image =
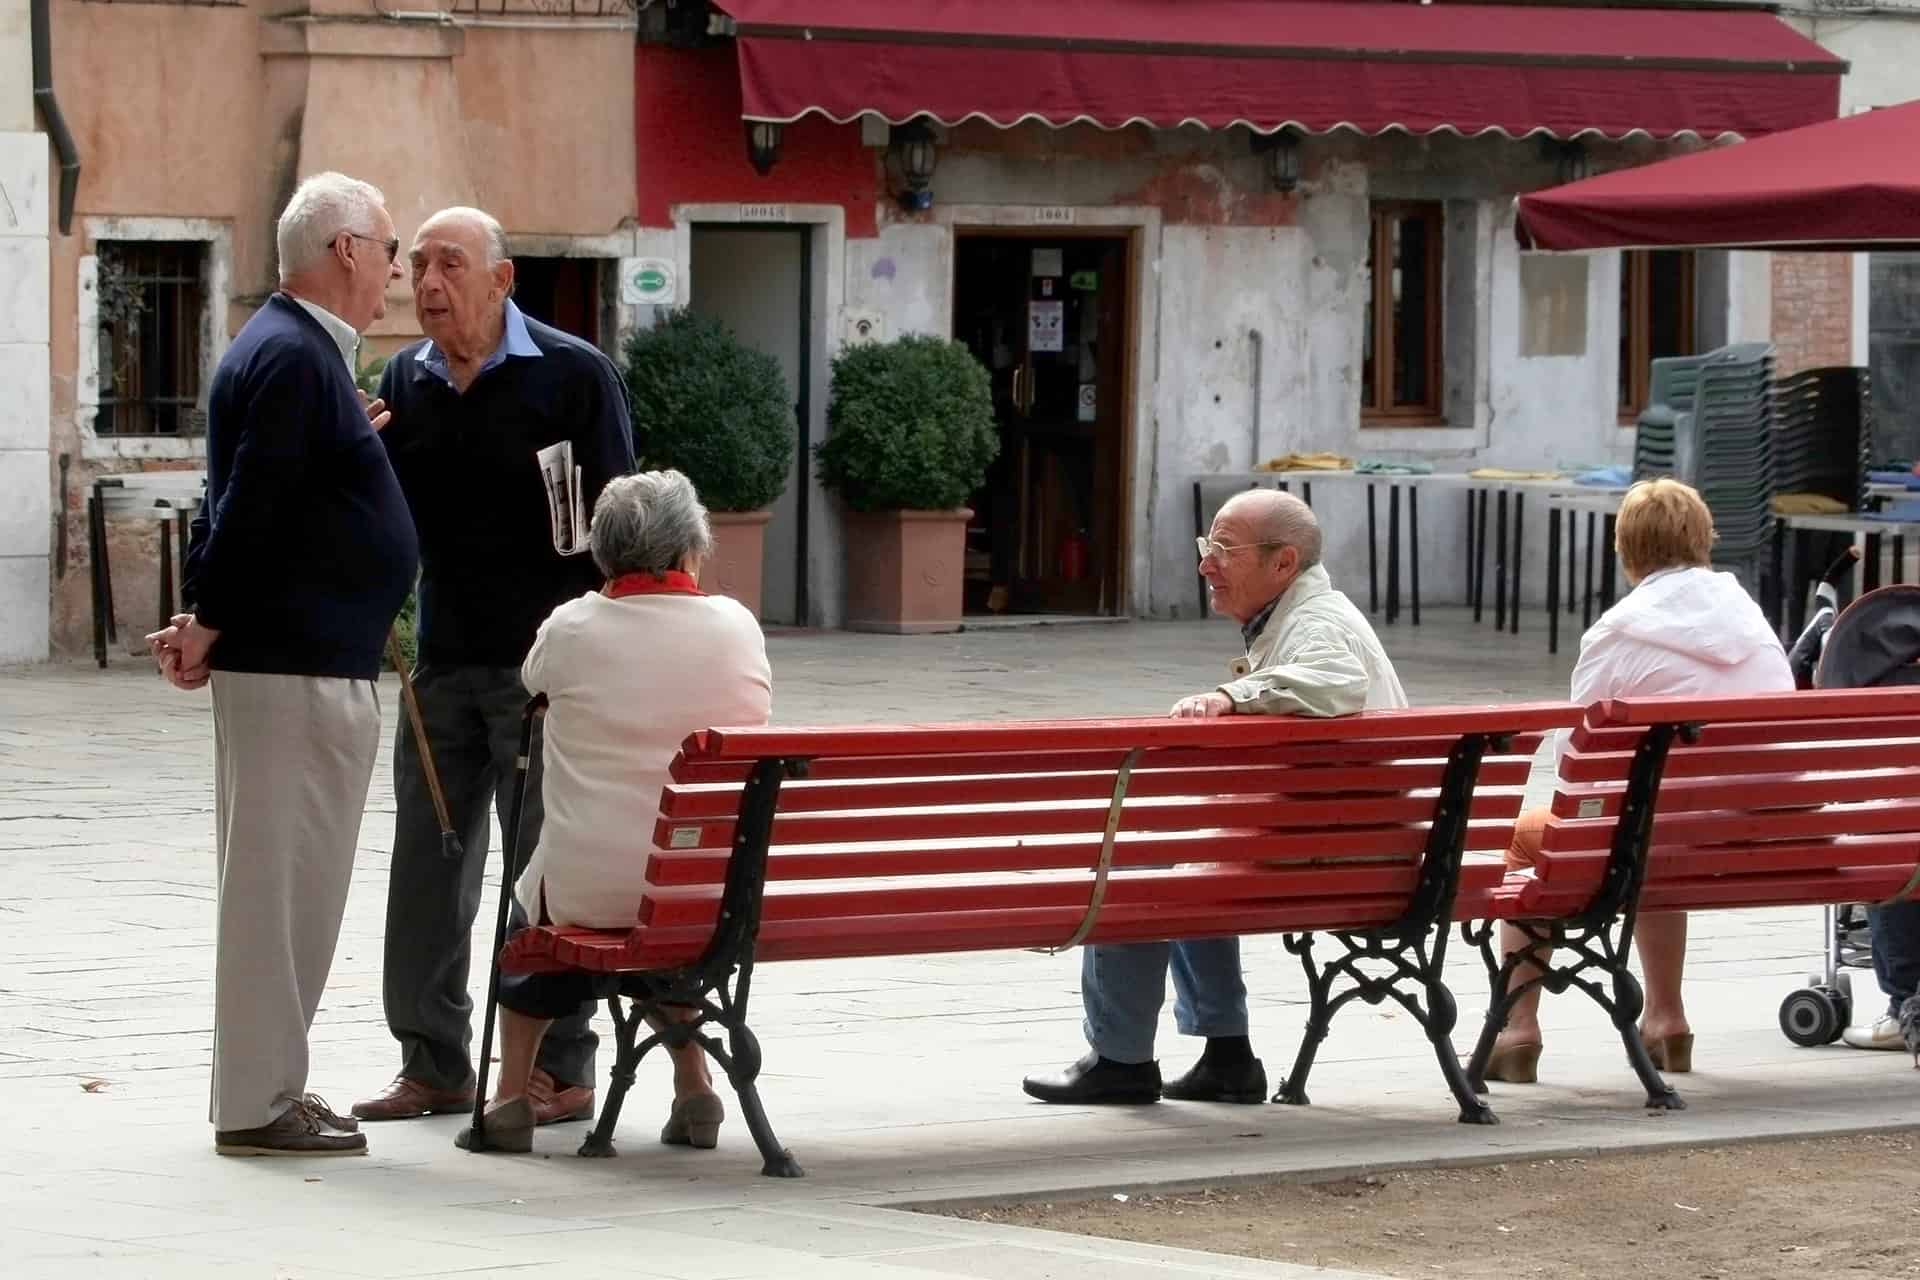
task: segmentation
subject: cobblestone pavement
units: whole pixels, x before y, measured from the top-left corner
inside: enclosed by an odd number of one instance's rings
[[[1499,1128],[1460,1127],[1418,1030],[1403,1014],[1357,1006],[1342,1014],[1315,1070],[1312,1108],[1162,1106],[1115,1110],[1040,1107],[1020,1094],[1019,1076],[1080,1054],[1076,958],[1020,953],[766,966],[753,996],[768,1060],[762,1087],[777,1128],[811,1174],[798,1182],[767,1181],[737,1117],[714,1153],[662,1148],[653,1141],[668,1091],[664,1062],[648,1061],[622,1121],[622,1159],[575,1160],[578,1127],[541,1131],[533,1159],[476,1158],[453,1149],[456,1116],[372,1128],[370,1158],[326,1161],[217,1159],[206,1123],[212,956],[210,721],[205,697],[175,693],[131,658],[103,673],[81,665],[0,670],[0,850],[13,890],[0,901],[0,1061],[16,1115],[0,1173],[0,1274],[24,1277],[562,1277],[587,1264],[642,1277],[1044,1277],[1293,1276],[1304,1269],[902,1214],[899,1203],[1226,1179],[1277,1173],[1920,1124],[1920,1079],[1902,1055],[1791,1048],[1775,1028],[1776,1005],[1815,961],[1819,916],[1803,909],[1698,917],[1689,974],[1699,1070],[1679,1082],[1693,1106],[1680,1114],[1647,1114],[1602,1016],[1583,1000],[1550,1000],[1542,1086],[1498,1089]],[[791,723],[1162,713],[1177,696],[1215,683],[1238,639],[1227,625],[1127,623],[902,638],[806,633],[775,634],[776,718]],[[330,993],[314,1030],[314,1087],[341,1106],[385,1082],[397,1060],[379,1009],[379,970],[392,799],[385,759],[376,772]],[[1383,633],[1417,703],[1505,700],[1563,694],[1569,657],[1548,661],[1537,620],[1523,636],[1497,636],[1454,612],[1427,610],[1425,626]],[[1298,964],[1271,938],[1246,944],[1256,1044],[1275,1075],[1289,1062],[1302,1018]],[[1456,947],[1451,966],[1466,1038],[1483,1005],[1477,961]],[[1194,1050],[1172,1033],[1170,1009],[1161,1053],[1178,1070]],[[389,728],[398,721],[397,689],[382,689]]]

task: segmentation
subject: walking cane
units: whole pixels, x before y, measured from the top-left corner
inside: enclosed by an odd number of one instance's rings
[[[484,1017],[469,1152],[485,1151],[484,1114],[491,1061],[500,979],[500,958],[505,942],[509,918],[515,867],[519,859],[522,835],[521,828],[531,757],[534,728],[547,706],[545,694],[537,694],[527,704],[516,763],[517,775],[511,814],[503,850],[503,868]]]
[[[388,641],[389,659],[399,678],[403,701],[412,729],[414,739],[439,826],[443,858],[456,861],[465,859],[463,845],[450,823],[449,811],[439,780],[418,700],[396,632],[390,630]]]

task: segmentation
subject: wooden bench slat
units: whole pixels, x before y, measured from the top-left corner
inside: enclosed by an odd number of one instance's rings
[[[1899,740],[1820,742],[1799,741],[1750,747],[1728,746],[1683,747],[1670,752],[1663,771],[1665,779],[1747,775],[1757,773],[1814,772],[1830,769],[1920,766],[1920,735]],[[1632,757],[1631,752],[1575,752],[1563,756],[1559,771],[1561,779],[1576,783],[1624,782]]]
[[[1670,758],[1690,751],[1718,747],[1780,745],[1790,748],[1801,742],[1830,741],[1864,741],[1912,739],[1920,728],[1910,714],[1882,716],[1865,715],[1796,721],[1752,722],[1705,722],[1698,744],[1675,742]],[[1630,751],[1639,743],[1644,727],[1597,728],[1587,727],[1574,730],[1570,740],[1575,750],[1593,752]]]
[[[796,781],[783,784],[780,800],[781,812],[944,806],[976,802],[989,781],[997,803],[1039,803],[1078,799],[1109,800],[1115,785],[1114,770],[1065,773],[1014,773],[941,778],[883,778],[834,782]],[[1364,791],[1389,793],[1437,788],[1444,776],[1445,761],[1435,760],[1356,766],[1302,766],[1262,769],[1227,767],[1165,769],[1137,767],[1128,778],[1128,798],[1239,794],[1304,795]],[[674,784],[663,791],[659,813],[675,820],[731,817],[737,812],[742,788],[724,785],[695,787]],[[1483,765],[1480,780],[1486,785],[1525,785],[1532,763],[1523,759],[1505,759]]]
[[[1033,751],[932,755],[877,755],[853,757],[814,757],[809,760],[808,779],[816,781],[840,781],[869,778],[948,777],[1019,772],[1115,771],[1128,751],[1110,747],[1090,750]],[[1299,743],[1235,748],[1201,747],[1159,749],[1146,758],[1157,768],[1258,767],[1293,765],[1355,765],[1404,760],[1444,760],[1459,738],[1455,736]],[[670,767],[673,780],[679,783],[744,783],[752,769],[751,759],[706,759],[681,753]],[[1510,752],[1488,755],[1487,760],[1531,757],[1543,739],[1541,732],[1517,733]]]
[[[1658,813],[1669,814],[1708,810],[1751,809],[1761,818],[1765,811],[1793,805],[1818,805],[1920,798],[1920,770],[1893,769],[1875,771],[1756,776],[1741,778],[1663,778],[1658,797]],[[1625,797],[1624,790],[1603,786],[1563,786],[1556,791],[1550,807],[1557,817],[1618,816]]]
[[[1206,721],[1165,717],[847,727],[717,727],[689,738],[682,749],[692,759],[742,759],[1064,750],[1201,747],[1234,748],[1307,741],[1319,742],[1551,730],[1579,723],[1581,711],[1570,703],[1543,702],[1469,708],[1388,710],[1343,717],[1235,716]]]
[[[1103,801],[1081,801],[1007,809],[980,805],[906,811],[777,814],[771,837],[779,845],[1061,834],[1105,829],[1109,805]],[[1165,831],[1221,826],[1334,831],[1352,827],[1413,822],[1431,818],[1435,796],[1416,793],[1411,795],[1326,801],[1285,798],[1151,797],[1123,805],[1122,830]],[[732,846],[736,821],[718,818],[683,821],[661,818],[655,826],[654,844],[665,849]],[[1476,790],[1468,810],[1474,818],[1511,818],[1517,814],[1521,796],[1518,788]]]
[[[1897,866],[1911,869],[1920,858],[1920,841],[1907,834],[1804,841],[1786,841],[1698,847],[1674,846],[1654,848],[1647,857],[1647,882],[1714,876],[1764,875],[1837,866]],[[1537,879],[1550,888],[1592,892],[1599,884],[1608,861],[1605,851],[1543,855],[1534,868]]]
[[[832,917],[853,918],[927,912],[1012,910],[1034,907],[1086,907],[1092,887],[1091,873],[1081,869],[1067,874],[1007,876],[951,884],[895,883],[800,882],[770,889],[763,903],[763,921]],[[1154,868],[1113,875],[1107,883],[1102,911],[1123,906],[1224,904],[1366,895],[1411,894],[1418,870],[1411,860],[1306,869],[1265,870],[1247,866],[1179,870]],[[642,927],[713,926],[721,894],[717,886],[651,890],[642,902],[639,919]]]
[[[1657,808],[1651,837],[1654,845],[1723,845],[1744,841],[1789,840],[1902,832],[1920,834],[1920,803],[1896,802],[1884,804],[1852,804],[1767,813],[1728,811],[1663,814]],[[1542,846],[1548,852],[1605,849],[1611,845],[1616,824],[1611,818],[1562,819],[1547,827]]]
[[[1707,697],[1621,698],[1602,701],[1587,709],[1586,724],[1598,727],[1642,726],[1695,722],[1762,722],[1771,721],[1812,722],[1858,716],[1920,716],[1920,689],[1882,688],[1878,689],[1801,691],[1743,697]]]
[[[1091,867],[1102,843],[1098,832],[1083,835],[917,844],[910,846],[847,844],[775,848],[770,852],[768,882],[928,874],[978,873]],[[1343,831],[1336,845],[1321,831],[1286,833],[1228,828],[1199,833],[1121,832],[1115,840],[1115,867],[1163,865],[1175,863],[1320,860],[1419,855],[1429,838],[1426,823]],[[645,877],[655,885],[720,884],[724,879],[729,848],[654,852],[649,857]],[[1512,840],[1511,818],[1470,821],[1464,845],[1469,850],[1504,852]]]

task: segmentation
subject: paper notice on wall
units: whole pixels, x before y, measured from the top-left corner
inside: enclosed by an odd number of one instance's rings
[[[1061,352],[1064,348],[1064,301],[1034,301],[1029,303],[1029,350],[1033,352]]]
[[[549,508],[553,548],[563,556],[577,555],[588,551],[588,528],[583,509],[581,469],[574,464],[571,441],[564,441],[537,451],[536,457]]]
[[[1061,277],[1064,273],[1064,251],[1059,248],[1039,248],[1032,251],[1032,263],[1031,276],[1038,278]]]

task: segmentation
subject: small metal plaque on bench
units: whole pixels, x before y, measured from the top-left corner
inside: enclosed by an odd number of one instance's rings
[[[699,845],[701,828],[694,826],[683,826],[670,829],[669,847],[675,849],[695,848]]]
[[[1601,817],[1604,809],[1604,800],[1597,798],[1589,798],[1580,800],[1578,807],[1578,816],[1582,818]]]

